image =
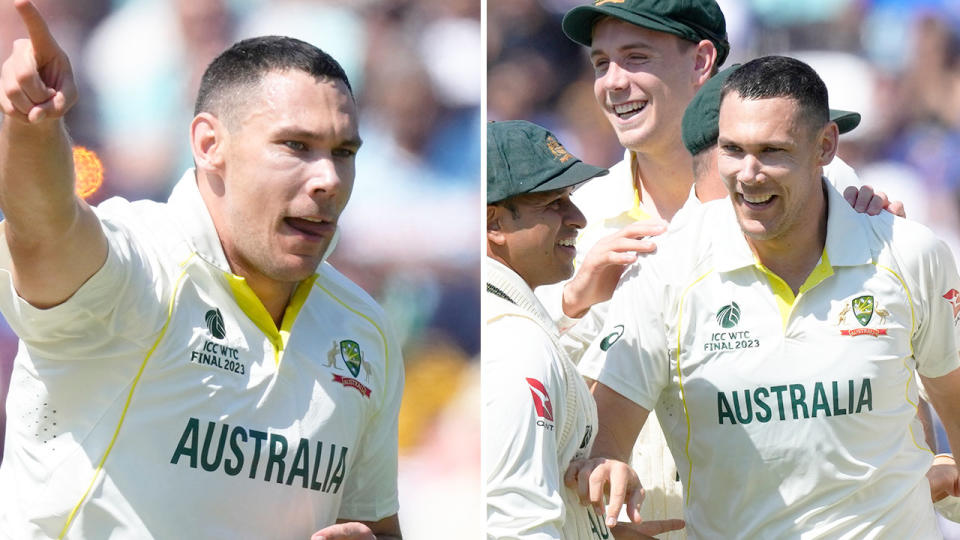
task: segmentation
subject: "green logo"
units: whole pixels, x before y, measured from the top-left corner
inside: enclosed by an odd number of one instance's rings
[[[362,354],[359,346],[355,341],[349,340],[344,340],[339,343],[341,357],[351,373],[356,377],[359,376],[362,360]]]
[[[731,328],[737,325],[740,319],[740,308],[735,302],[731,302],[731,304],[723,306],[717,313],[716,318],[718,324],[724,328]]]
[[[623,335],[624,331],[624,325],[617,325],[614,327],[615,331],[605,337],[601,342],[600,347],[602,351],[606,351]]]
[[[874,299],[872,295],[864,295],[856,298],[852,300],[853,313],[862,326],[866,326],[871,319],[874,312]]]
[[[205,313],[205,321],[208,328],[212,335],[218,339],[223,339],[225,336],[225,327],[223,317],[219,309],[214,308]]]

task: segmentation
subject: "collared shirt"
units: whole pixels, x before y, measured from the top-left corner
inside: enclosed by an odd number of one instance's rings
[[[8,398],[6,451],[0,471],[0,530],[17,538],[126,536],[139,538],[160,537],[305,538],[338,519],[374,521],[397,513],[397,417],[403,384],[403,365],[398,346],[381,310],[367,294],[325,263],[296,289],[279,329],[244,279],[232,274],[192,171],[187,171],[166,203],[112,199],[96,208],[110,247],[106,262],[70,299],[51,309],[38,310],[17,296],[9,275],[10,259],[4,243],[0,256],[0,310],[21,339]]]
[[[596,407],[585,383],[574,366],[559,349],[553,322],[522,278],[509,268],[493,259],[486,258],[487,292],[484,296],[486,324],[482,362],[483,378],[483,452],[487,514],[487,537],[492,539],[585,540],[604,540],[612,537],[602,520],[589,506],[580,505],[576,492],[564,486],[563,477],[572,459],[589,457],[597,427]]]
[[[882,531],[884,537],[938,538],[925,474],[932,460],[916,415],[917,391],[914,372],[937,378],[959,367],[957,327],[960,281],[949,249],[923,226],[885,213],[873,218],[855,213],[836,190],[824,184],[828,194],[827,236],[822,259],[795,296],[784,282],[756,261],[727,201],[710,202],[665,236],[658,251],[629,268],[615,294],[602,335],[586,354],[599,369],[588,374],[643,407],[656,410],[684,484],[688,536],[699,538],[829,536],[871,536]]]

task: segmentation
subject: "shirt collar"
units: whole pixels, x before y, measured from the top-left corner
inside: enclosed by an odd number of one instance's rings
[[[831,266],[855,266],[872,262],[872,254],[868,240],[869,236],[863,216],[857,213],[836,189],[827,180],[821,179],[827,198],[827,235],[824,249]],[[724,210],[716,212],[720,222],[716,224],[717,230],[715,259],[718,272],[727,272],[754,265],[757,261],[744,236],[735,215],[731,202],[727,199]]]
[[[555,329],[555,324],[547,311],[524,280],[513,270],[500,262],[490,257],[486,257],[486,281],[504,293],[510,301],[542,322],[546,328]]]

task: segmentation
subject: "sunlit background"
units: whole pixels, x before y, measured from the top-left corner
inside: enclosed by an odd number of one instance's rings
[[[412,539],[448,539],[483,527],[479,492],[479,213],[482,55],[479,0],[363,0],[34,0],[72,61],[80,89],[80,100],[66,119],[74,141],[102,159],[102,186],[95,186],[97,167],[90,153],[74,152],[84,181],[78,184],[93,205],[112,196],[164,200],[191,160],[187,133],[200,76],[211,59],[234,42],[254,35],[283,34],[313,43],[337,58],[347,72],[360,104],[363,147],[358,155],[355,191],[341,221],[342,239],[330,261],[380,301],[403,342],[407,379],[400,422],[400,516],[405,537]],[[8,57],[13,40],[27,35],[9,0],[0,1],[0,59]],[[5,324],[0,324],[0,398],[5,399],[17,339]]]

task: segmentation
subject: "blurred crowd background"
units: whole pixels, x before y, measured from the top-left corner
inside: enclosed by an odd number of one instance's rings
[[[327,51],[344,66],[358,99],[364,145],[357,158],[357,177],[352,198],[341,220],[342,238],[330,262],[374,296],[386,310],[403,343],[407,379],[401,416],[400,517],[407,538],[450,538],[449,531],[481,531],[482,513],[479,495],[479,213],[482,59],[481,0],[70,0],[34,0],[71,59],[80,89],[80,101],[68,115],[67,124],[75,143],[94,150],[104,162],[104,185],[87,200],[94,204],[111,197],[164,199],[191,161],[188,134],[198,82],[209,61],[237,40],[258,35],[281,34],[303,39]],[[27,37],[11,1],[0,2],[0,59],[8,56],[14,39]],[[0,323],[0,398],[4,399],[17,343],[9,328]]]
[[[908,217],[933,227],[960,254],[958,207],[960,203],[960,2],[952,0],[718,0],[726,19],[732,53],[722,67],[772,53],[796,57],[813,66],[827,83],[832,107],[860,112],[863,120],[857,129],[841,137],[840,156],[857,170],[864,184],[877,187],[905,203]],[[488,115],[491,120],[526,119],[548,127],[577,156],[589,163],[607,167],[622,159],[623,152],[593,97],[593,72],[585,49],[563,35],[560,22],[565,11],[583,2],[576,0],[488,0]]]
[[[799,58],[815,68],[827,84],[832,107],[860,112],[863,120],[857,129],[841,137],[839,156],[856,169],[863,183],[885,192],[905,205],[907,217],[926,224],[950,245],[955,257],[960,253],[960,17],[960,0],[717,0],[726,18],[731,52],[723,67],[773,53]],[[487,111],[489,120],[527,119],[549,128],[573,154],[589,163],[607,167],[621,160],[624,152],[595,101],[593,90],[594,73],[586,49],[567,39],[560,28],[563,14],[583,0],[487,0]],[[958,525],[941,521],[946,538],[960,538]],[[938,445],[946,446],[943,431],[939,432]]]

